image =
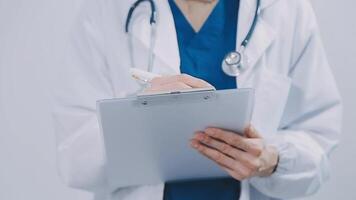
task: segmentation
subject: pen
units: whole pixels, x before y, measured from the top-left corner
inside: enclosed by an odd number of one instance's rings
[[[153,79],[157,77],[161,77],[161,75],[149,72],[135,68],[131,68],[130,71],[132,78],[136,80],[140,81],[146,84],[150,83]]]

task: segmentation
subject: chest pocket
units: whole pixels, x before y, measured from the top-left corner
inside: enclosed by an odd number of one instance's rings
[[[255,85],[255,103],[254,110],[252,118],[252,123],[256,128],[262,134],[266,137],[271,136],[276,133],[287,101],[291,84],[291,80],[289,77],[282,75],[265,68],[264,67],[256,78]]]

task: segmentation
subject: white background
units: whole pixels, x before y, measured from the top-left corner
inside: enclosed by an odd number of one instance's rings
[[[50,123],[46,88],[47,82],[46,71],[54,67],[60,67],[62,63],[61,57],[64,41],[63,37],[67,32],[82,0],[0,0],[0,200],[21,200],[25,199],[42,200],[86,200],[92,196],[84,192],[69,189],[62,185],[57,175],[55,159],[55,138]],[[338,199],[356,199],[356,188],[354,183],[356,178],[356,121],[356,82],[356,23],[355,0],[313,0],[320,23],[322,34],[330,61],[344,99],[345,111],[344,129],[340,148],[332,155],[332,178],[312,200],[319,199],[327,200]]]

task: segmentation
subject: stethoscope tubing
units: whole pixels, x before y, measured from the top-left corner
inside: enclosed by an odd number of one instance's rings
[[[251,26],[248,33],[247,34],[241,45],[241,47],[245,47],[243,48],[245,49],[249,43],[250,39],[251,39],[254,32],[256,28],[259,15],[260,9],[260,0],[257,0],[257,4],[256,6],[254,18]]]
[[[133,45],[132,36],[130,33],[130,25],[133,14],[136,9],[141,3],[146,2],[150,3],[151,11],[150,19],[151,31],[149,53],[148,67],[147,67],[149,72],[153,71],[154,54],[153,49],[154,51],[154,47],[156,36],[156,32],[157,14],[156,3],[152,0],[137,0],[130,8],[126,19],[125,28],[125,32],[129,35],[130,39],[129,49],[131,54],[130,56],[131,60],[131,64],[135,67],[134,62],[133,49]],[[244,52],[251,39],[256,28],[259,15],[260,11],[260,6],[261,0],[257,0],[256,6],[255,13],[251,26],[246,36],[242,42],[239,48],[235,52],[241,56],[241,58],[245,58]],[[244,68],[244,64],[243,59],[241,59],[240,63],[230,67],[236,67],[239,71]],[[227,56],[234,52],[230,52]],[[232,74],[226,73],[231,76]],[[224,71],[226,74],[225,70]]]
[[[129,28],[132,17],[133,14],[137,7],[142,3],[146,1],[150,3],[151,9],[150,24],[152,25],[157,23],[157,11],[155,2],[152,0],[138,0],[131,6],[126,19],[125,28],[125,32],[128,33],[129,33]]]

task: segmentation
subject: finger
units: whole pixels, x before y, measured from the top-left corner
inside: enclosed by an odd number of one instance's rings
[[[175,75],[173,76],[165,76],[157,77],[151,80],[151,82],[150,82],[152,86],[157,86],[166,84],[176,82],[180,82],[178,81],[177,80],[177,76],[179,75]]]
[[[237,149],[226,143],[218,140],[207,135],[202,132],[197,132],[194,137],[194,139],[195,139],[201,143],[202,143],[219,151],[233,158],[235,158],[236,154],[234,151],[237,150]]]
[[[247,151],[251,154],[257,157],[259,157],[262,153],[265,147],[265,144],[263,140],[261,139],[246,139],[245,142],[247,143],[248,149]]]
[[[246,151],[248,150],[248,145],[245,141],[246,138],[243,137],[238,134],[233,132],[220,129],[216,128],[207,128],[204,132],[209,136],[222,141],[230,145]]]
[[[154,92],[161,91],[178,90],[191,89],[191,87],[181,82],[172,82],[174,83],[169,83],[162,85],[157,85],[150,87],[146,89],[145,88],[145,92]]]
[[[244,176],[243,178],[242,174],[239,173],[224,166],[220,165],[219,166],[224,170],[231,176],[235,179],[240,181],[244,180]]]
[[[230,168],[220,164],[218,164],[221,168],[227,172],[234,178],[241,181],[245,179],[249,178],[255,175],[256,174],[252,171],[248,169],[243,167],[244,166],[234,169],[230,169]]]
[[[194,77],[186,74],[182,74],[181,76],[180,74],[179,80],[184,83],[194,88],[215,88],[212,85],[205,81],[201,79],[197,78]]]
[[[258,156],[261,154],[264,147],[264,143],[262,139],[252,139],[241,136],[236,133],[216,128],[209,128],[205,130],[205,133],[210,136],[219,140],[221,140],[228,144],[232,146],[250,153],[254,155],[254,156]]]
[[[245,136],[249,138],[262,138],[256,129],[251,125],[249,125],[248,128],[246,128],[245,132]]]
[[[180,74],[182,75],[166,76],[154,78],[151,82],[151,84],[156,85],[162,85],[175,82],[181,82],[193,88],[208,88],[213,87],[212,85],[205,81],[194,77],[186,74]]]
[[[216,150],[206,146],[202,144],[198,141],[194,139],[192,139],[191,142],[191,146],[203,155],[210,159],[211,160],[219,164],[227,167],[231,169],[235,169],[236,167],[237,162],[231,158],[224,154]]]
[[[230,145],[215,139],[201,132],[198,132],[194,137],[194,139],[198,140],[198,141],[215,149],[233,158],[234,159],[239,161],[244,165],[250,169],[256,172],[260,165],[258,158],[254,156],[249,153],[242,151]]]
[[[200,142],[194,139],[191,142],[192,147],[199,151],[200,153],[215,162],[219,165],[230,171],[231,175],[238,177],[241,176],[240,178],[243,179],[253,176],[254,172],[246,167],[240,162],[235,160],[216,150],[199,143]]]

